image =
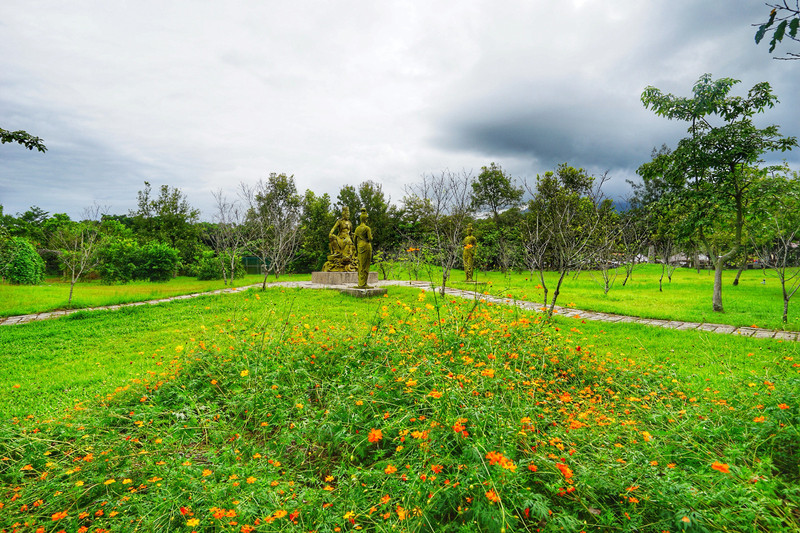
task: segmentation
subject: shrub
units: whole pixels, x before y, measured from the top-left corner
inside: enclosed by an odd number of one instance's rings
[[[13,237],[0,246],[0,275],[11,283],[34,285],[40,283],[44,276],[44,262],[31,244],[26,240],[20,237]]]
[[[108,283],[122,282],[123,283],[133,280],[136,273],[138,260],[140,253],[140,247],[136,241],[130,238],[111,238],[107,242],[99,251],[100,263],[98,270],[102,281]]]
[[[172,278],[178,265],[179,257],[178,251],[166,244],[159,242],[151,242],[141,247],[139,254],[135,276],[138,279],[147,279],[151,281],[167,281]]]
[[[230,267],[230,254],[224,253],[218,256],[210,251],[205,251],[196,263],[196,268],[194,273],[198,280],[215,280],[223,278],[223,265],[229,269]],[[235,262],[235,270],[231,278],[242,278],[246,273],[241,261],[241,259],[237,254]]]

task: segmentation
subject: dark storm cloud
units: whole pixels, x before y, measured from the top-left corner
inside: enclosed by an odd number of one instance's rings
[[[686,124],[668,121],[643,108],[639,97],[647,84],[675,94],[689,96],[694,82],[707,71],[715,78],[731,77],[743,80],[732,92],[741,96],[755,83],[769,79],[776,93],[786,103],[758,118],[759,123],[781,123],[785,135],[799,135],[800,109],[796,88],[800,79],[798,66],[772,61],[764,49],[756,47],[752,39],[755,29],[750,25],[766,13],[764,6],[737,2],[687,2],[650,2],[643,18],[629,21],[628,29],[634,38],[619,37],[619,28],[596,29],[594,44],[590,35],[581,57],[566,56],[555,41],[544,58],[537,47],[523,41],[518,49],[485,50],[481,62],[492,67],[478,69],[461,84],[469,88],[442,108],[433,142],[445,149],[479,152],[491,159],[527,160],[535,173],[550,169],[563,162],[598,170],[611,169],[627,177],[634,177],[636,168],[650,158],[651,149],[665,143],[671,147],[686,134]],[[575,60],[568,67],[561,63],[566,58]],[[789,154],[790,160],[798,161],[797,154]],[[624,192],[619,179],[615,189]]]

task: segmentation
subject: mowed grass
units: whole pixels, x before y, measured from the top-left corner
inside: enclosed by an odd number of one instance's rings
[[[737,287],[732,285],[737,271],[727,269],[723,274],[722,293],[724,312],[718,313],[712,311],[713,271],[681,268],[674,271],[671,282],[664,276],[661,292],[658,281],[661,271],[660,265],[637,265],[629,282],[623,287],[624,273],[621,268],[615,284],[608,294],[603,294],[602,281],[599,272],[583,271],[576,277],[572,275],[565,278],[557,302],[558,306],[648,318],[757,327],[780,330],[800,331],[800,299],[790,301],[788,324],[782,324],[783,299],[779,281],[768,271],[764,274],[761,270],[744,270]],[[519,273],[479,272],[476,279],[487,284],[477,286],[477,291],[529,301],[542,302],[543,292],[537,275],[529,272]],[[455,270],[451,285],[457,288],[476,288],[463,282],[463,273]],[[555,273],[548,273],[546,277],[551,299],[557,279]]]
[[[81,313],[75,318],[2,329],[3,341],[10,330],[18,352],[0,359],[9,372],[0,377],[0,412],[14,417],[0,428],[0,527],[28,530],[221,531],[705,531],[794,531],[799,527],[800,475],[800,356],[797,343],[559,318],[549,325],[537,315],[510,307],[436,296],[433,292],[393,287],[388,298],[356,300],[332,292],[273,288],[113,312]]]
[[[122,304],[216,290],[226,288],[252,285],[263,282],[263,275],[248,275],[235,279],[230,285],[225,285],[222,280],[201,281],[191,277],[177,277],[167,282],[158,283],[139,281],[122,284],[105,284],[99,281],[83,281],[76,284],[70,308],[75,309]],[[39,313],[67,308],[70,287],[70,283],[58,277],[50,277],[41,285],[29,286],[0,283],[0,317]],[[278,281],[310,279],[310,275],[287,275],[279,277]],[[275,282],[274,276],[269,276],[268,283]]]

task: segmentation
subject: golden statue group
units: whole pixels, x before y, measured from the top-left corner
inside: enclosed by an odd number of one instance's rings
[[[358,272],[358,288],[369,288],[367,284],[372,255],[372,233],[370,227],[366,224],[368,217],[366,210],[361,208],[360,223],[353,233],[355,241],[351,238],[352,226],[348,207],[343,207],[341,216],[329,233],[329,241],[330,253],[323,267],[323,272]]]

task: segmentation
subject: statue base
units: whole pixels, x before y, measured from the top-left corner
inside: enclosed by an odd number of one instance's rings
[[[353,286],[358,285],[358,272],[318,272],[312,272],[312,283],[324,285],[348,285]],[[370,272],[368,278],[367,283],[369,286],[378,282],[378,272]]]
[[[340,293],[344,294],[359,298],[366,298],[380,296],[387,294],[387,288],[372,287],[364,289],[359,288],[355,287],[351,287],[347,288],[340,289]]]

